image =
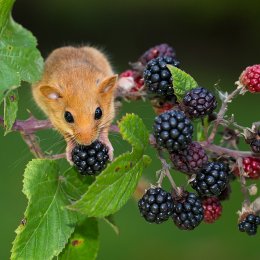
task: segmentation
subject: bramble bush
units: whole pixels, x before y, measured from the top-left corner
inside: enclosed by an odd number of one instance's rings
[[[154,122],[153,131],[150,133],[140,117],[134,114],[127,114],[116,124],[111,126],[110,130],[129,143],[133,149],[122,154],[106,165],[100,174],[89,175],[87,172],[79,173],[76,168],[83,167],[78,157],[74,160],[78,167],[72,167],[66,162],[64,154],[49,154],[41,149],[36,132],[53,128],[49,120],[39,120],[31,115],[27,120],[16,120],[19,99],[18,92],[22,82],[34,83],[40,78],[43,67],[43,59],[38,49],[35,37],[28,31],[12,19],[11,12],[14,0],[8,0],[0,2],[0,101],[4,108],[0,123],[7,134],[12,131],[18,131],[36,158],[28,163],[24,172],[23,192],[28,201],[23,220],[17,228],[10,259],[52,259],[56,257],[60,259],[95,259],[99,250],[98,221],[103,218],[118,234],[118,228],[114,222],[113,215],[123,207],[138,187],[143,190],[144,195],[138,202],[139,211],[147,222],[159,224],[171,218],[176,226],[184,230],[191,230],[198,227],[202,222],[213,223],[221,216],[222,210],[221,201],[228,199],[231,194],[231,182],[236,178],[240,183],[244,199],[238,219],[238,229],[250,235],[255,235],[260,221],[260,197],[251,202],[250,196],[257,193],[257,184],[247,186],[247,179],[260,179],[260,124],[255,122],[251,127],[244,127],[236,123],[234,115],[229,118],[226,114],[229,103],[238,95],[243,95],[248,91],[252,93],[260,92],[260,65],[254,65],[245,69],[236,83],[232,93],[217,91],[219,100],[207,89],[199,86],[196,80],[182,70],[173,48],[167,44],[158,45],[146,51],[137,62],[130,64],[131,68],[119,76],[116,102],[121,103],[124,99],[133,102],[139,99],[148,99],[157,115]],[[152,161],[145,153],[148,144],[154,148],[162,165],[162,169],[155,173],[159,180],[150,186],[142,176],[143,169]],[[176,186],[170,170],[177,170],[187,175],[187,182],[181,187]],[[240,151],[237,146],[239,139],[245,139],[252,151]],[[172,186],[172,191],[164,191],[162,184],[166,178]],[[217,145],[216,136],[222,126],[221,142]],[[187,192],[186,186],[191,185],[195,192]],[[220,109],[216,112],[218,102]],[[64,172],[61,165],[67,168]]]

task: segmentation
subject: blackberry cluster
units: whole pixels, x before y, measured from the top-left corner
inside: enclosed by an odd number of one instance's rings
[[[166,148],[170,152],[175,152],[187,148],[188,144],[191,143],[193,131],[193,127],[189,119],[185,115],[182,111],[178,110],[169,110],[155,118],[154,129],[154,134],[156,142],[159,147]]]
[[[76,167],[79,173],[83,175],[95,175],[101,172],[106,166],[107,162],[109,158],[108,153],[108,148],[99,141],[97,140],[92,143],[92,144],[88,146],[84,146],[80,145],[75,147],[72,151],[72,160]]]
[[[167,220],[171,216],[173,208],[173,202],[171,194],[160,188],[149,188],[151,189],[147,190],[143,197],[139,200],[138,205],[141,215],[144,217],[147,222],[159,224]]]
[[[173,164],[173,167],[178,170],[182,172],[190,174],[198,172],[208,161],[208,157],[205,151],[200,144],[196,142],[193,142],[189,144],[185,150],[176,152],[177,153],[171,153],[170,158]]]
[[[168,68],[167,69],[167,64],[169,64],[177,67],[179,66],[179,62],[172,57],[168,56],[163,56],[165,57],[160,57],[153,59],[152,60],[148,62],[143,74],[145,87],[146,86],[148,88],[149,92],[162,96],[170,96],[174,95],[174,91],[172,81],[172,76]]]
[[[221,193],[226,187],[228,183],[228,169],[225,164],[218,162],[210,162],[198,173],[197,173],[195,178],[191,183],[192,187],[197,191],[200,196],[205,197],[219,196]]]
[[[210,115],[217,106],[217,102],[215,96],[210,92],[207,89],[200,87],[196,88],[191,90],[192,91],[187,92],[183,100],[183,103],[185,111],[191,118],[195,118],[202,117],[206,115]]]
[[[190,193],[186,192],[188,193],[184,193],[182,197],[177,197],[177,198],[173,200],[173,211],[172,218],[174,222],[180,229],[187,230],[192,230],[200,224],[204,217],[204,212],[202,204],[200,199],[194,193]]]
[[[258,224],[259,226],[260,224],[260,217],[255,215],[256,214],[248,214],[245,218],[245,219],[241,221],[238,225],[239,230],[242,232],[246,232],[248,235],[253,236],[251,235],[256,235],[257,231]]]

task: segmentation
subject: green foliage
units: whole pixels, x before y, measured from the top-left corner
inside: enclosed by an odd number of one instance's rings
[[[0,0],[0,73],[0,105],[3,100],[10,90],[20,86],[22,80],[31,83],[32,83],[38,80],[41,74],[43,67],[43,60],[39,51],[36,47],[37,42],[32,33],[27,30],[13,20],[10,13],[15,0]]]
[[[178,68],[171,65],[167,65],[167,66],[171,73],[172,74],[174,91],[178,101],[181,101],[183,98],[186,92],[198,86],[197,82],[188,74],[182,70]]]
[[[13,245],[11,259],[24,259],[29,260],[42,259],[46,260],[58,255],[62,250],[73,232],[76,224],[78,220],[78,216],[75,212],[67,210],[66,207],[72,200],[77,200],[87,188],[89,184],[89,179],[83,180],[79,179],[77,174],[74,170],[70,169],[63,174],[60,171],[57,162],[52,160],[34,159],[27,166],[25,170],[23,192],[28,199],[28,205],[24,215],[26,221],[26,225],[20,225],[16,231],[17,235]]]
[[[18,109],[18,101],[19,99],[18,92],[15,88],[15,90],[11,90],[5,98],[4,101],[4,116],[5,134],[6,134],[10,132],[15,121]]]
[[[87,260],[96,259],[99,247],[98,232],[98,224],[96,219],[92,218],[88,218],[83,221],[79,224],[76,226],[75,231],[69,240],[69,242],[66,246],[64,251],[62,253],[58,258],[58,259],[65,260]]]
[[[143,171],[144,167],[150,163],[150,158],[143,154],[149,140],[149,134],[142,120],[137,115],[129,114],[123,118],[119,124],[120,131],[124,140],[128,141],[133,147],[132,152],[125,153],[115,159],[96,179],[85,194],[74,204],[69,206],[70,209],[75,210],[90,217],[104,217],[112,214],[119,210],[128,200],[134,191]]]

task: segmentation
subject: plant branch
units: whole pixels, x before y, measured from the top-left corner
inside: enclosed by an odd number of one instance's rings
[[[177,194],[179,193],[179,189],[173,179],[170,173],[169,168],[170,168],[166,161],[163,157],[162,152],[162,150],[157,150],[158,154],[158,157],[162,164],[162,171],[159,178],[158,182],[157,182],[160,187],[161,185],[163,180],[166,175],[170,182],[172,187]]]
[[[232,99],[240,93],[242,89],[242,87],[238,86],[234,91],[227,95],[222,103],[221,107],[217,115],[217,119],[214,122],[212,130],[210,135],[208,139],[208,142],[212,143],[214,139],[217,132],[218,127],[221,123],[224,118],[225,112],[227,111],[228,105],[231,101],[232,103]]]
[[[243,194],[244,198],[244,201],[243,206],[247,208],[251,207],[250,206],[250,198],[248,189],[246,185],[246,181],[245,174],[243,167],[243,163],[242,158],[238,158],[237,161],[238,168],[239,170],[240,178],[241,190]]]

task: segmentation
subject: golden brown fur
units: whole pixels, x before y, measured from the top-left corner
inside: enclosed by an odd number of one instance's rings
[[[55,50],[50,54],[46,61],[43,75],[41,80],[32,87],[33,95],[36,102],[49,118],[56,129],[64,136],[66,140],[88,145],[101,136],[99,135],[107,135],[108,129],[114,116],[114,94],[116,86],[117,75],[114,75],[111,67],[105,55],[95,48],[89,47],[82,47],[78,48],[72,47],[64,47]],[[65,111],[69,111],[74,117],[74,123],[69,123],[65,121],[64,114]],[[103,115],[100,120],[95,120],[94,116],[97,106],[102,109]]]

